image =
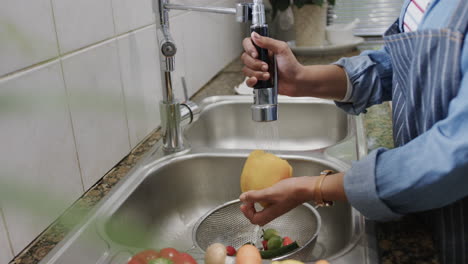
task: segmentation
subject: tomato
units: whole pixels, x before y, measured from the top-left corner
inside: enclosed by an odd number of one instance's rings
[[[147,264],[150,260],[158,258],[159,256],[158,252],[156,250],[148,249],[149,250],[145,250],[138,253],[127,263],[130,264]]]
[[[159,256],[159,257],[168,259],[172,260],[175,256],[179,255],[179,253],[176,249],[172,248],[163,248],[165,249],[161,249]]]
[[[286,246],[293,243],[293,241],[289,236],[288,238],[287,236],[283,238],[283,246]]]
[[[197,264],[196,260],[190,255],[187,253],[180,253],[174,257],[173,260],[174,264]]]

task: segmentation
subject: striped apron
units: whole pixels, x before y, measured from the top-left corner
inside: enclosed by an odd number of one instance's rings
[[[457,95],[461,81],[461,73],[460,64],[463,39],[468,27],[468,3],[464,0],[459,0],[458,5],[447,26],[442,29],[425,29],[413,32],[403,33],[399,30],[398,20],[384,33],[384,41],[392,60],[393,70],[392,96],[393,116],[393,133],[395,146],[402,146],[431,128],[437,122],[447,117],[450,101]],[[433,227],[434,233],[434,240],[439,250],[440,262],[446,264],[468,263],[468,197],[448,206],[423,213]]]

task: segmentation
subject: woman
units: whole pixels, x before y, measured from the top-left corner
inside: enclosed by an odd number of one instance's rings
[[[268,65],[256,59],[257,55],[252,42],[273,52],[277,59],[279,78],[279,93],[291,96],[310,96],[333,99],[339,107],[351,114],[362,114],[368,106],[392,100],[394,149],[378,149],[370,153],[366,158],[354,163],[348,171],[324,177],[297,177],[282,181],[270,188],[243,193],[240,198],[245,204],[240,208],[253,223],[263,225],[304,202],[314,200],[318,202],[338,200],[347,201],[369,219],[383,221],[398,218],[406,214],[425,211],[434,222],[436,229],[435,233],[442,263],[468,263],[468,56],[468,41],[465,41],[468,25],[468,4],[466,0],[425,0],[407,0],[397,21],[384,34],[385,44],[383,50],[363,52],[360,56],[341,59],[332,65],[318,66],[303,66],[298,63],[286,43],[254,34],[243,42],[245,52],[242,57],[245,75],[249,77],[247,84],[252,87],[258,80],[269,79]],[[253,202],[267,202],[272,205],[259,213],[254,210]]]

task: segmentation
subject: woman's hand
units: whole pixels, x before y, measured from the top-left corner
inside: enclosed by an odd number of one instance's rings
[[[250,191],[243,193],[240,197],[240,199],[243,203],[241,210],[248,219],[254,224],[262,226],[287,212],[301,204],[307,201],[313,200],[313,189],[314,183],[317,177],[293,177],[281,181],[272,186],[272,187],[257,191]],[[254,205],[256,203],[260,203],[269,204],[266,208],[261,211],[256,212]]]
[[[308,96],[339,100],[345,97],[348,82],[345,71],[339,66],[335,65],[314,65],[304,66],[299,63],[293,54],[287,43],[270,38],[261,36],[253,31],[251,38],[246,38],[242,41],[245,52],[242,54],[241,59],[245,65],[243,69],[244,75],[249,77],[246,82],[248,86],[252,87],[256,84],[258,80],[267,80],[272,77],[273,69],[269,69],[269,65],[264,62],[257,59],[258,55],[255,47],[252,42],[253,40],[259,47],[268,49],[271,54],[275,55],[277,63],[278,83],[278,90],[280,94],[291,96]]]
[[[308,176],[302,177],[294,177],[282,180],[271,187],[256,191],[249,191],[241,194],[240,199],[243,204],[240,209],[248,219],[254,224],[262,226],[268,223],[278,217],[288,212],[303,203],[314,200],[315,184],[319,177],[317,176],[312,177]],[[344,173],[336,173],[325,178],[320,189],[324,200],[331,201],[345,201],[347,200],[343,185]],[[255,203],[260,203],[269,205],[261,211],[257,212],[254,206]]]
[[[289,47],[285,42],[266,37],[261,36],[253,31],[251,38],[244,38],[243,45],[245,51],[242,55],[241,58],[245,66],[243,69],[245,76],[250,77],[246,82],[248,86],[252,87],[256,84],[258,80],[267,80],[273,77],[273,72],[266,63],[257,59],[258,55],[255,47],[252,42],[252,40],[260,47],[268,49],[273,54],[276,56],[279,83],[278,84],[278,89],[280,94],[292,96],[296,96],[296,87],[297,78],[303,67],[296,59]]]

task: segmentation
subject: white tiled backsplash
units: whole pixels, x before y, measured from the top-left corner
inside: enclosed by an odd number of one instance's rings
[[[58,56],[58,50],[52,10],[50,0],[3,0],[1,4],[0,13],[0,76],[10,73],[29,66]]]
[[[6,228],[3,219],[3,215],[1,209],[0,211],[0,262],[3,263],[8,263],[9,260],[13,257],[13,253],[9,243],[9,237],[8,239]]]
[[[31,188],[35,191],[17,192],[19,197],[36,202],[26,207],[7,201],[0,205],[0,263],[6,263],[23,249],[67,208],[152,131],[159,126],[160,119],[158,105],[162,93],[157,51],[156,30],[151,0],[5,0],[0,11],[0,144],[1,148],[0,157],[1,179],[18,183],[21,189]],[[240,55],[243,25],[236,23],[233,16],[179,11],[171,11],[171,31],[178,47],[174,80],[177,98],[183,99],[180,77],[185,77],[190,97],[197,91],[228,63]],[[235,3],[231,0],[199,0],[196,4],[230,7]],[[189,0],[174,0],[173,3],[193,3]],[[45,206],[50,206],[46,213],[37,212]]]

